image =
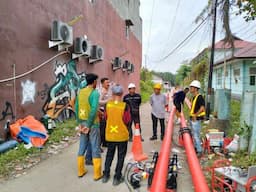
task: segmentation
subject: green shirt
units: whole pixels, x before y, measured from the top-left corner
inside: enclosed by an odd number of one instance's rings
[[[78,123],[84,122],[88,128],[92,128],[99,127],[99,123],[94,123],[95,119],[96,117],[97,119],[98,112],[99,100],[99,96],[100,96],[98,91],[93,89],[89,97],[90,111],[87,120],[80,120],[78,117],[79,102],[78,101],[79,94],[78,94],[75,105],[76,116]]]

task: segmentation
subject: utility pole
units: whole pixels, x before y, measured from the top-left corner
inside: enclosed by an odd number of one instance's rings
[[[213,67],[214,61],[215,43],[216,26],[216,22],[217,8],[218,0],[215,0],[214,4],[213,5],[213,26],[212,43],[211,49],[210,62],[209,70],[208,83],[208,88],[207,99],[206,114],[206,118],[209,119],[211,108],[210,110],[210,105],[212,93],[212,79]]]

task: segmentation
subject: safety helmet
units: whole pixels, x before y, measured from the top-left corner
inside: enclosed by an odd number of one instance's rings
[[[190,87],[195,87],[199,89],[201,88],[201,84],[198,80],[194,80],[190,83]]]
[[[160,83],[158,83],[154,85],[154,89],[161,89],[161,87],[162,87]]]
[[[132,88],[136,88],[136,85],[134,83],[130,83],[128,86],[128,89]]]

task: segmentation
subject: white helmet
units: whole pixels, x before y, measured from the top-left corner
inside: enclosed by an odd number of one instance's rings
[[[128,86],[128,89],[132,88],[136,88],[135,84],[134,83],[130,83]]]
[[[190,86],[195,87],[199,89],[201,88],[201,83],[197,80],[193,80],[190,84]]]

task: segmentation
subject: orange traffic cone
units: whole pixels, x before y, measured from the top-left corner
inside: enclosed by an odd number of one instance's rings
[[[142,161],[147,159],[148,158],[146,154],[143,153],[143,151],[141,139],[139,124],[136,124],[135,126],[135,130],[133,138],[132,148],[132,152],[134,160],[137,161]]]

